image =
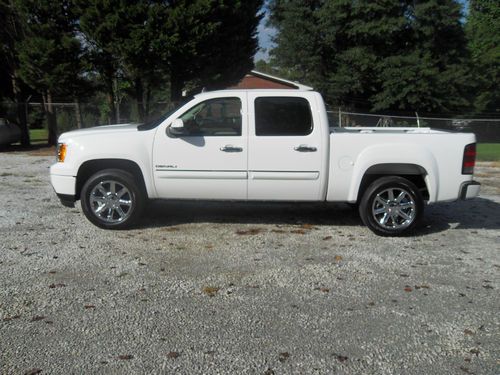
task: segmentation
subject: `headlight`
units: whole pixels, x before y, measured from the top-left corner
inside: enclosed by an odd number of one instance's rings
[[[58,143],[57,148],[57,161],[60,162],[64,162],[66,157],[67,151],[67,145],[63,143]]]

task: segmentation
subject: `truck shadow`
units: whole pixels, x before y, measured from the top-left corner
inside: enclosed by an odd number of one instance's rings
[[[149,203],[140,225],[141,228],[166,227],[192,223],[200,223],[273,225],[284,224],[293,225],[308,224],[319,226],[363,226],[358,211],[345,204],[289,203],[261,202],[223,202],[201,201],[154,201]],[[441,232],[451,228],[462,229],[500,229],[500,204],[492,200],[483,198],[477,198],[473,200],[448,203],[441,203],[427,207],[421,226],[411,235],[418,236]]]

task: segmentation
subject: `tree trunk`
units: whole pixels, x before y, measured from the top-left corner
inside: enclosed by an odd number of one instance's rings
[[[150,112],[151,91],[151,85],[148,85],[146,90],[145,109],[145,116],[144,121],[145,121],[149,120]]]
[[[106,82],[106,87],[108,103],[110,111],[109,114],[109,124],[113,124],[117,122],[116,119],[115,94],[113,86],[113,80],[111,79],[107,79]]]
[[[12,85],[15,96],[15,100],[17,107],[17,116],[21,132],[21,144],[24,148],[30,146],[30,138],[29,129],[27,121],[27,103],[25,103],[25,99],[20,90],[17,80],[15,76],[12,76]]]
[[[75,105],[75,114],[76,118],[77,128],[80,129],[82,128],[82,121],[81,110],[79,100],[76,96],[74,99]]]
[[[51,90],[47,90],[46,95],[44,95],[44,106],[47,117],[48,123],[48,142],[49,146],[53,146],[57,144],[57,139],[58,135],[57,128],[57,121],[56,116],[55,109],[52,102],[52,95],[50,91]]]
[[[120,94],[118,90],[118,81],[116,77],[113,80],[114,90],[116,102],[115,105],[116,123],[120,123],[121,122],[120,115],[120,109],[121,99]]]
[[[170,99],[172,103],[176,106],[181,102],[182,98],[182,91],[184,84],[181,79],[180,79],[174,74],[171,75],[170,86]]]
[[[140,78],[136,79],[134,83],[136,100],[139,119],[140,122],[144,121],[145,117],[144,102],[144,91],[143,84],[142,80]]]

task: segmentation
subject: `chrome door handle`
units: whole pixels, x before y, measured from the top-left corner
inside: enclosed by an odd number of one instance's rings
[[[317,150],[317,148],[312,146],[308,146],[308,145],[303,144],[293,148],[295,149],[293,150],[300,152],[316,152]]]
[[[227,152],[242,152],[243,150],[243,148],[230,145],[227,145],[220,148],[220,151]]]

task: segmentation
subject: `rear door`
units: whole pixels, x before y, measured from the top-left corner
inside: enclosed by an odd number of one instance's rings
[[[278,93],[270,91],[269,93],[248,93],[249,122],[248,195],[248,200],[274,200],[315,201],[321,199],[323,176],[325,169],[323,164],[327,150],[326,142],[322,141],[322,130],[320,126],[320,119],[316,108],[314,94],[301,92]]]

